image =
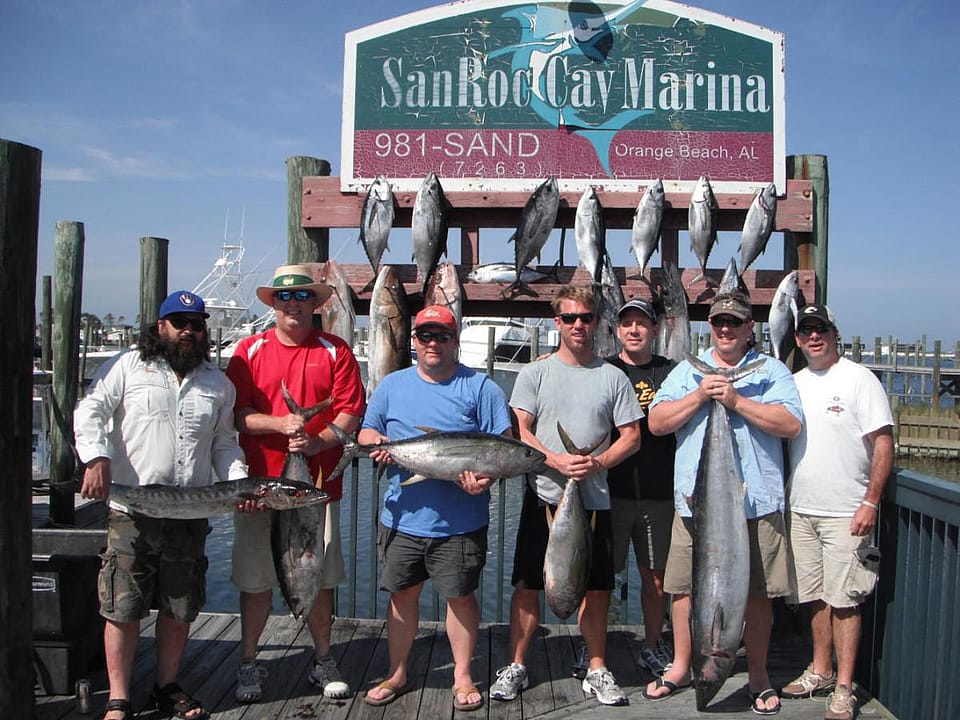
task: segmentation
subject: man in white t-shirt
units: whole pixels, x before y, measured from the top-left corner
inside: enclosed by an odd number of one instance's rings
[[[874,588],[878,553],[871,547],[881,495],[892,469],[894,450],[890,404],[881,384],[869,370],[840,356],[840,338],[834,316],[826,305],[807,305],[797,315],[796,341],[809,366],[794,374],[806,419],[800,435],[790,443],[789,524],[798,603],[812,603],[813,660],[802,675],[782,689],[784,699],[829,694],[825,720],[853,720],[857,703],[851,689],[861,629],[860,605]],[[833,651],[837,655],[837,673],[833,671]]]

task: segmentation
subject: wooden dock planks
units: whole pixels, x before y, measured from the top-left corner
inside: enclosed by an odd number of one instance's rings
[[[237,615],[203,613],[193,625],[182,665],[181,684],[205,703],[214,720],[306,718],[376,720],[451,720],[458,717],[482,720],[508,718],[601,718],[614,720],[639,717],[689,719],[698,718],[693,691],[683,691],[669,701],[654,703],[641,699],[640,692],[650,678],[635,662],[640,640],[635,626],[612,626],[608,635],[607,662],[631,702],[624,707],[604,707],[585,695],[570,671],[581,640],[575,624],[541,626],[527,656],[532,686],[513,702],[489,701],[488,691],[497,669],[509,661],[509,628],[506,624],[482,625],[472,666],[475,681],[485,697],[483,709],[468,715],[452,711],[452,656],[443,623],[421,623],[410,659],[408,691],[391,705],[377,708],[364,704],[362,694],[387,672],[387,640],[384,620],[336,619],[333,631],[333,652],[355,696],[345,700],[324,699],[307,680],[313,658],[312,643],[303,624],[289,616],[271,615],[262,638],[260,660],[270,669],[262,703],[240,706],[232,697],[239,657],[240,625]],[[143,622],[133,677],[134,706],[140,720],[153,720],[160,716],[146,705],[155,674],[155,613]],[[107,697],[104,671],[91,678],[94,690],[90,715],[78,714],[73,696],[38,696],[34,716],[39,720],[84,720],[100,716]],[[773,637],[769,665],[773,683],[780,686],[796,677],[809,661],[810,646],[797,636]],[[710,708],[733,720],[754,717],[747,704],[745,663],[742,659]],[[780,717],[803,720],[823,718],[824,698],[785,701]],[[860,711],[890,717],[875,700]]]

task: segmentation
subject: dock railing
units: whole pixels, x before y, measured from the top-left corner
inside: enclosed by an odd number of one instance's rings
[[[375,466],[367,456],[354,459],[345,471],[344,494],[341,504],[341,531],[346,577],[336,590],[335,614],[353,618],[374,619],[383,617],[389,595],[379,590],[379,563],[377,557],[377,528],[387,476],[377,480]],[[512,592],[511,578],[517,526],[523,498],[524,476],[499,480],[491,488],[487,557],[477,593],[481,621],[487,623],[509,623],[509,605]],[[634,562],[630,561],[624,571],[617,575],[610,611],[611,622],[615,624],[639,624],[643,621],[639,596],[640,578]],[[420,599],[420,618],[425,621],[444,621],[445,605],[428,580]],[[576,624],[576,614],[563,621],[554,615],[541,596],[541,617],[544,624]]]
[[[863,635],[858,660],[858,681],[901,720],[945,720],[960,717],[960,685],[956,681],[956,669],[960,664],[960,556],[958,552],[958,528],[960,524],[960,484],[896,468],[888,484],[881,507],[878,542],[882,555],[877,591],[863,609]]]

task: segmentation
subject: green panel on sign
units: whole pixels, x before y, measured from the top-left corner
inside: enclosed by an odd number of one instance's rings
[[[774,55],[771,42],[716,26],[633,5],[605,5],[603,14],[589,11],[592,3],[544,3],[491,8],[443,18],[361,42],[357,45],[354,120],[355,130],[478,128],[616,130],[772,132],[774,124]]]

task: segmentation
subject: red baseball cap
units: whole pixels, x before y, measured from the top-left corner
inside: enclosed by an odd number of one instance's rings
[[[456,320],[454,316],[448,308],[438,305],[432,305],[424,308],[416,315],[414,323],[414,330],[428,326],[437,326],[445,328],[454,333],[458,333],[458,328]]]

